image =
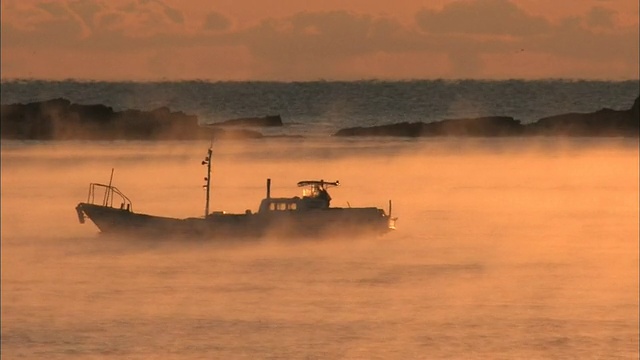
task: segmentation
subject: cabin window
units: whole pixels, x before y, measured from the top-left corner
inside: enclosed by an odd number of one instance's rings
[[[318,189],[314,186],[315,187],[307,188],[303,189],[303,197],[309,197],[313,198],[318,196],[319,194],[319,193]]]
[[[271,202],[268,207],[270,211],[277,211],[296,210],[297,208],[297,204],[295,203],[281,202]]]

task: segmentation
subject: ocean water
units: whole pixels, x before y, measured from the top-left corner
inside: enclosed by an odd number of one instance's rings
[[[173,110],[198,115],[200,122],[207,123],[222,121],[233,118],[280,114],[286,126],[281,129],[262,130],[267,135],[290,135],[323,136],[335,133],[339,128],[378,125],[406,121],[438,121],[443,119],[500,115],[511,116],[526,124],[544,117],[570,112],[591,112],[604,108],[623,110],[629,109],[640,94],[640,84],[637,80],[625,81],[539,80],[535,81],[513,80],[507,81],[451,80],[418,80],[396,82],[381,81],[280,83],[276,82],[205,82],[199,81],[135,83],[131,82],[25,81],[4,81],[0,83],[2,104],[25,103],[63,97],[80,104],[104,104],[117,110],[132,109],[151,110],[165,105]]]
[[[302,139],[267,139],[213,143],[213,210],[241,212],[248,208],[255,211],[265,192],[265,178],[273,179],[273,196],[295,196],[297,180],[312,178],[340,180],[341,186],[332,191],[334,206],[384,206],[392,198],[399,229],[383,237],[358,239],[342,238],[302,241],[271,238],[249,244],[139,240],[101,237],[92,223],[78,224],[74,206],[86,199],[89,182],[106,182],[115,167],[114,184],[132,199],[136,211],[177,217],[200,216],[204,207],[201,160],[209,144],[205,142],[38,142],[1,141],[2,318],[1,349],[3,359],[603,359],[638,359],[639,339],[638,267],[639,206],[638,139],[345,139],[314,137]],[[116,104],[115,94],[108,99],[79,92],[73,100]],[[172,103],[192,104],[193,98]]]

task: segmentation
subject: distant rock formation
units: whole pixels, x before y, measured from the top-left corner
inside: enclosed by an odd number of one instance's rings
[[[262,127],[273,127],[284,126],[280,115],[269,115],[262,117],[252,117],[232,119],[216,123],[208,124],[210,126],[239,126]]]
[[[263,136],[258,132],[246,130],[238,130],[230,131],[222,129],[199,126],[197,117],[180,112],[173,112],[164,107],[149,111],[131,110],[115,111],[110,107],[101,104],[91,105],[72,104],[70,100],[59,98],[46,101],[23,104],[1,105],[0,131],[2,139],[37,140],[181,140],[224,138],[242,139],[247,138],[259,138]]]
[[[515,120],[511,117],[495,116],[497,117],[489,117],[458,119],[449,119],[437,122],[426,123],[422,122],[415,122],[411,123],[407,122],[385,125],[369,127],[358,127],[342,129],[333,135],[338,136],[399,136],[406,137],[441,136],[485,136],[483,137],[518,135],[523,131],[519,121]]]
[[[548,136],[627,137],[638,137],[640,132],[639,97],[635,101],[631,109],[625,110],[602,109],[592,113],[569,113],[544,118],[533,123],[524,125],[511,117],[498,116],[462,119],[449,119],[431,123],[417,122],[411,123],[407,122],[369,127],[357,127],[341,129],[333,136],[390,136],[413,137],[442,136],[475,136],[479,137],[502,136]]]
[[[163,107],[149,111],[133,110],[115,111],[110,107],[101,104],[89,105],[72,104],[68,99],[59,99],[23,104],[1,105],[0,131],[1,139],[38,140],[186,140],[219,138],[232,139],[252,139],[265,137],[259,132],[246,129],[224,129],[225,126],[253,126],[270,127],[283,125],[280,115],[267,116],[260,118],[247,118],[233,119],[207,126],[199,126],[197,117]],[[543,136],[638,137],[640,132],[639,96],[629,110],[602,109],[591,113],[569,113],[547,117],[527,125],[509,116],[494,116],[458,119],[447,119],[436,122],[406,122],[370,127],[356,127],[341,129],[333,136],[386,136],[409,137],[447,136],[470,137],[518,136]]]
[[[639,128],[639,121],[637,115],[634,120],[632,109],[625,111],[618,111],[610,109],[602,109],[592,113],[569,113],[543,118],[534,123],[530,124],[526,126],[526,133],[532,135],[548,135],[601,137],[614,136],[638,136]]]

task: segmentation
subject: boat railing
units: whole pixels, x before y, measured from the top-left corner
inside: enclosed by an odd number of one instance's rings
[[[87,203],[96,204],[96,198],[98,198],[98,202],[102,198],[102,206],[109,207],[113,208],[114,196],[120,204],[119,208],[123,210],[133,211],[132,203],[130,199],[114,186],[97,183],[91,183],[89,187],[89,192],[88,196]]]

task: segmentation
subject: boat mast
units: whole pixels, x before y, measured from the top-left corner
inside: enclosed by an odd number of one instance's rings
[[[202,165],[207,165],[207,176],[203,179],[205,179],[206,183],[203,187],[206,189],[206,197],[205,212],[204,216],[205,218],[207,217],[209,213],[210,199],[210,187],[211,169],[211,165],[212,147],[210,146],[208,150],[207,157],[202,161]]]
[[[112,183],[114,171],[114,168],[112,168],[109,184],[108,188],[106,189],[103,201],[103,206],[107,206],[109,205],[109,201],[111,198],[111,202],[112,204],[113,200]]]

